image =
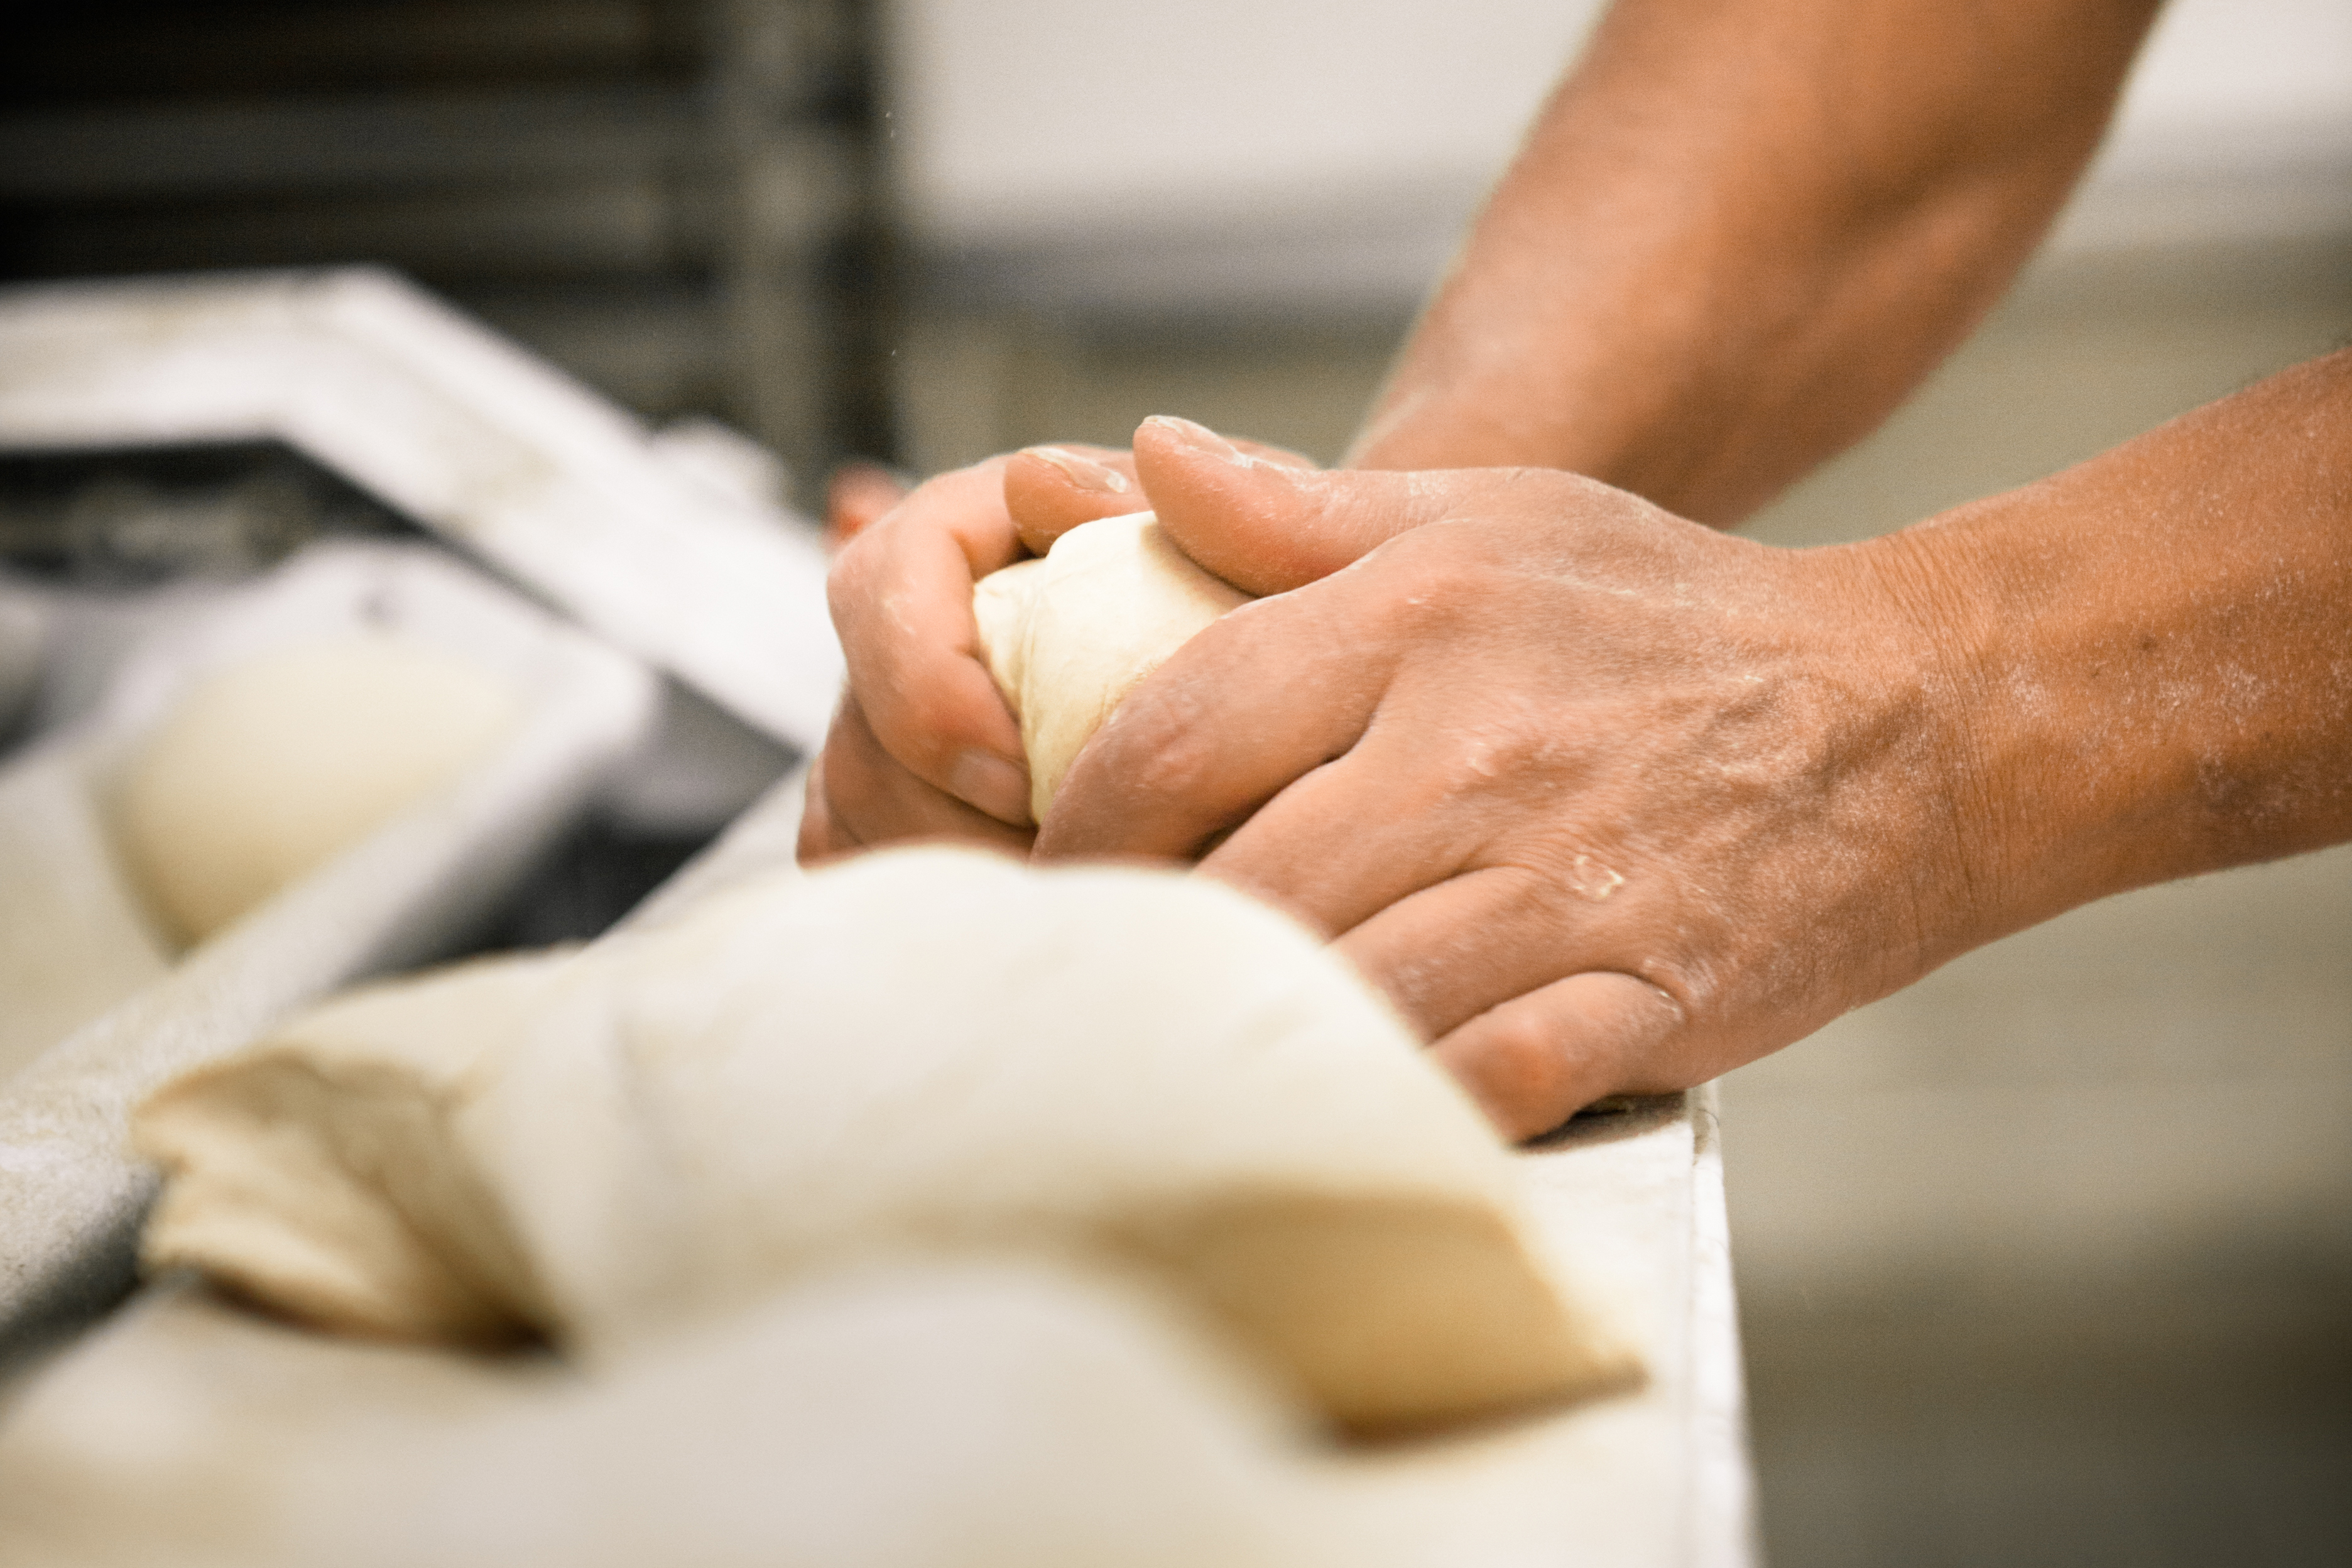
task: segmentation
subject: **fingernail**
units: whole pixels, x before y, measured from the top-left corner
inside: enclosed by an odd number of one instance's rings
[[[1255,466],[1255,460],[1212,430],[1195,422],[1180,416],[1156,415],[1149,417],[1144,423],[1159,426],[1195,449],[1238,467],[1247,468]]]
[[[1027,452],[1055,466],[1078,489],[1100,493],[1123,494],[1132,488],[1127,477],[1116,469],[1079,454],[1052,446],[1026,447]]]
[[[1018,826],[1027,824],[1030,782],[1024,769],[996,754],[977,749],[961,752],[952,767],[950,779],[951,793],[998,819]]]

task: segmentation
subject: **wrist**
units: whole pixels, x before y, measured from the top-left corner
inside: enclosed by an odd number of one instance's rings
[[[1939,921],[1926,935],[1927,967],[2112,893],[2207,868],[2183,855],[2177,750],[2115,710],[2114,674],[2137,636],[2133,613],[2107,591],[2116,572],[2089,534],[2034,488],[1989,499],[1853,547],[1888,605],[1894,641],[1907,651],[1924,721],[1922,791],[1937,804],[1927,852],[1941,862]]]
[[[1925,702],[1937,716],[1930,752],[1963,908],[1944,958],[2114,893],[2258,857],[2224,847],[2200,816],[2203,766],[2214,756],[2198,710],[2210,701],[2189,648],[2160,651],[2180,626],[2167,622],[2194,606],[2151,578],[2151,563],[2087,528],[2039,486],[1981,501],[1859,546],[1889,592],[1904,643],[1918,650]]]

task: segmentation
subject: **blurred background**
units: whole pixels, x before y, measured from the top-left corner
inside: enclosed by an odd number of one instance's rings
[[[919,474],[1041,438],[1120,442],[1145,414],[1172,411],[1330,458],[1341,449],[1423,290],[1599,6],[1578,0],[1253,0],[1162,5],[1106,0],[509,0],[501,4],[90,1],[13,23],[0,58],[0,281],[356,261],[396,266],[652,420],[721,419],[780,455],[804,505],[841,458],[863,455]],[[1766,1544],[1779,1565],[2352,1563],[2352,853],[2340,851],[2113,900],[1984,951],[1728,1080],[1726,1137]],[[1748,531],[1791,546],[1862,537],[2041,475],[2352,335],[2352,8],[2336,0],[2174,0],[2095,172],[2044,254],[1980,334],[1887,427],[1774,505]],[[271,458],[236,475],[149,475],[230,499],[244,549],[283,512],[359,504]],[[2,475],[0,552],[36,563],[89,504],[20,462]],[[691,844],[572,858],[622,901]],[[745,798],[785,760],[763,751],[731,762]]]

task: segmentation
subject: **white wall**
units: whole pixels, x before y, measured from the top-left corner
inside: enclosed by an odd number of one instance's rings
[[[1191,298],[1410,299],[1422,289],[1601,7],[1597,0],[895,0],[888,45],[896,167],[909,229],[933,252],[980,258],[982,288],[1146,303]],[[2163,242],[2209,234],[2352,232],[2352,5],[2343,0],[2176,0],[2151,44],[2090,197],[2066,233],[2074,247]]]
[[[928,231],[983,240],[1055,227],[1253,213],[1263,204],[1309,203],[1483,182],[1506,154],[1599,8],[1594,0],[1491,0],[1469,8],[1413,0],[1196,0],[1186,5],[1098,0],[901,0],[892,57],[906,191],[916,219]]]

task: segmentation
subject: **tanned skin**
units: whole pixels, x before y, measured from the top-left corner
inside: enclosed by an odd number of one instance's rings
[[[1756,1058],[1984,942],[2108,893],[2352,837],[2352,354],[2302,365],[2051,479],[1853,546],[1786,552],[1716,532],[1875,425],[1974,326],[2039,238],[2094,148],[2154,6],[2063,0],[1979,6],[1881,0],[1626,0],[1553,99],[1409,343],[1342,471],[1224,440],[1182,420],[1147,421],[1132,450],[1039,448],[933,479],[857,537],[833,580],[851,689],[812,785],[804,858],[908,837],[962,837],[1045,855],[1189,858],[1322,929],[1400,1007],[1507,1134],[1531,1135],[1606,1093],[1681,1088]],[[1267,598],[1218,622],[1138,689],[1076,763],[1045,825],[1027,824],[1017,731],[976,657],[971,584],[1081,521],[1148,505],[1207,567]]]

